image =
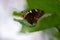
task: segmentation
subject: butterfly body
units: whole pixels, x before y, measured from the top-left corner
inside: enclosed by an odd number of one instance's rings
[[[28,11],[30,12],[25,13],[24,17],[23,15],[24,19],[25,19],[31,24],[36,24],[38,20],[42,15],[43,17],[44,12],[41,10],[37,9],[33,9],[33,10]]]

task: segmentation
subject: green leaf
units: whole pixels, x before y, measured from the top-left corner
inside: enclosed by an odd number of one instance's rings
[[[38,30],[42,30],[53,27],[57,26],[59,23],[59,19],[57,15],[55,14],[52,15],[41,19],[41,17],[38,22],[36,27]]]
[[[28,26],[24,25],[22,25],[21,33],[22,31],[23,33],[30,32],[28,33],[32,32],[36,32],[34,31],[35,25]]]
[[[45,11],[47,13],[51,13],[59,11],[60,13],[59,9],[60,10],[59,6],[60,8],[60,1],[58,0],[27,0],[29,10],[30,9],[41,9]]]
[[[16,16],[21,16],[23,14],[21,12],[13,11],[13,15]]]
[[[35,30],[35,26],[37,25],[32,25],[27,22],[26,20],[22,20],[14,19],[16,21],[20,23],[21,25],[22,23],[22,27],[21,32],[25,33],[26,32],[33,32]]]
[[[56,27],[59,33],[60,31],[60,24],[56,26]]]
[[[60,32],[57,32],[53,35],[57,38],[59,39],[57,40],[60,40]]]

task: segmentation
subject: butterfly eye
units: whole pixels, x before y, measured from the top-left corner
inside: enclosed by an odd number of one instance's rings
[[[31,9],[30,12],[31,13],[32,13]]]

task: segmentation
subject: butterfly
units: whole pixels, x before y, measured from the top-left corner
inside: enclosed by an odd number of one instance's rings
[[[39,18],[44,15],[44,11],[39,9],[33,9],[27,12],[21,12],[23,13],[22,16],[24,19],[28,21],[28,23],[32,24],[36,24]]]

